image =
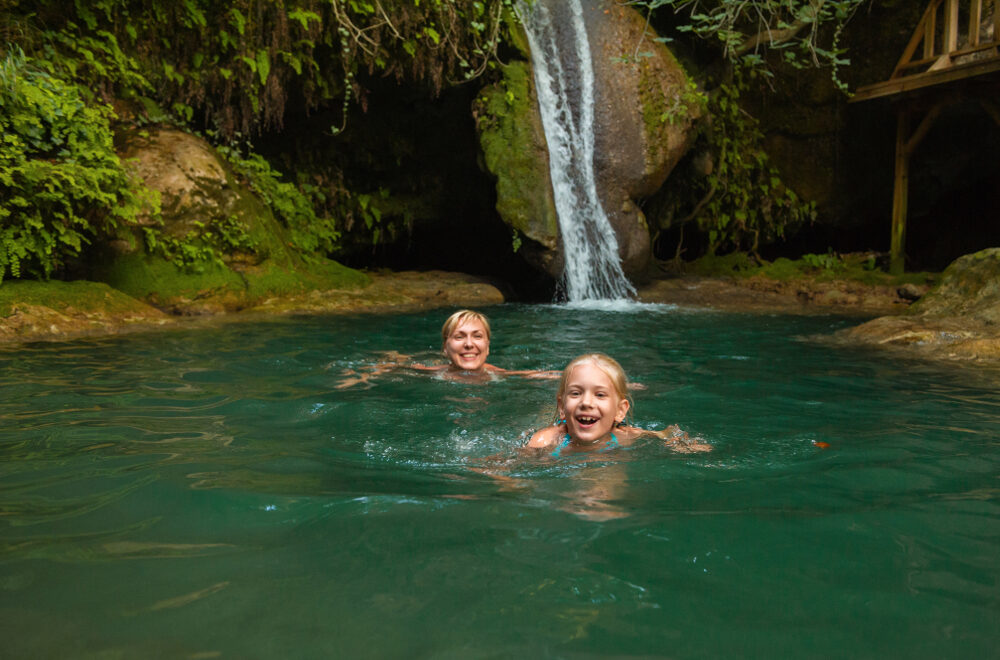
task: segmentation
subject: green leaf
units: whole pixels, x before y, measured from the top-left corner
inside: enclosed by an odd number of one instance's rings
[[[257,51],[256,59],[257,67],[257,72],[262,86],[266,84],[266,81],[270,71],[270,59],[267,51],[263,49]]]

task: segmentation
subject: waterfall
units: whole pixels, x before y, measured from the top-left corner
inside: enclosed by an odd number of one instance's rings
[[[518,13],[527,31],[542,123],[548,146],[551,180],[561,236],[565,265],[561,286],[569,302],[630,298],[635,292],[622,270],[616,237],[598,197],[594,172],[594,78],[589,44],[580,0],[532,0],[518,3]]]

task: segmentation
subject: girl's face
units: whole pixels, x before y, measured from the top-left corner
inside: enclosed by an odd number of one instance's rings
[[[481,369],[486,362],[489,352],[489,339],[484,325],[479,320],[469,319],[456,327],[445,343],[445,353],[452,365],[458,369],[472,371]]]
[[[607,436],[613,429],[617,422],[623,421],[629,409],[629,401],[619,396],[610,377],[596,365],[588,361],[573,368],[566,382],[566,387],[558,406],[560,417],[565,418],[569,435],[575,440],[586,442],[595,442]]]

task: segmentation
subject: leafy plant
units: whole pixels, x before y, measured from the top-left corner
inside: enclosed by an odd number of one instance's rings
[[[92,90],[107,100],[155,93],[160,106],[172,109],[183,123],[201,115],[227,137],[281,126],[289,97],[296,94],[307,110],[341,104],[343,118],[330,130],[337,133],[344,128],[350,103],[365,101],[359,75],[367,73],[425,82],[430,91],[475,79],[495,66],[497,50],[507,30],[506,17],[512,15],[512,0],[365,0],[151,0],[139,3],[122,0],[96,0],[68,3],[58,0],[22,0],[5,11],[5,19],[19,31],[18,41],[48,70]]]
[[[849,63],[839,45],[842,30],[865,0],[633,0],[627,4],[642,6],[650,14],[661,9],[684,15],[676,29],[680,33],[690,34],[714,43],[720,47],[724,57],[735,65],[756,68],[761,75],[772,76],[768,63],[768,53],[776,54],[779,61],[796,68],[811,66],[830,68],[833,81],[846,92],[845,84],[838,78],[838,68]]]
[[[815,203],[802,200],[782,182],[780,174],[770,161],[762,146],[763,137],[758,121],[740,107],[739,100],[744,78],[738,75],[735,82],[721,85],[712,92],[709,102],[711,123],[706,137],[716,161],[711,173],[697,182],[695,189],[701,199],[692,213],[700,229],[707,233],[709,244],[708,251],[713,254],[720,249],[746,249],[756,254],[760,245],[784,237],[788,231],[815,219]]]
[[[340,235],[333,217],[316,213],[312,196],[320,196],[320,191],[314,186],[303,186],[306,190],[301,190],[292,183],[281,181],[281,173],[277,171],[260,155],[251,152],[244,155],[238,147],[222,146],[217,149],[233,166],[238,175],[242,176],[270,207],[279,221],[290,230],[291,246],[304,255],[329,254],[336,249]]]
[[[127,173],[114,151],[110,127],[111,109],[103,104],[87,105],[79,88],[41,70],[16,47],[8,46],[0,67],[0,196],[5,201],[0,208],[0,281],[8,275],[18,278],[27,275],[46,279],[58,272],[97,235],[111,235],[121,226],[133,223],[144,203],[156,203],[139,182]]]

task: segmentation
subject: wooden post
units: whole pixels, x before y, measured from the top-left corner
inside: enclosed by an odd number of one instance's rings
[[[935,8],[926,15],[926,19],[924,23],[923,50],[923,59],[930,59],[935,53],[936,7],[932,2],[930,6]]]
[[[890,275],[903,275],[905,264],[905,234],[907,210],[909,157],[908,143],[910,116],[909,111],[905,108],[900,108],[898,113],[896,143],[895,148],[895,170],[891,233],[890,256]]]
[[[981,6],[982,0],[971,0],[969,16],[968,43],[968,47],[974,47],[979,45],[980,41]]]
[[[943,54],[949,54],[957,50],[958,38],[959,8],[958,0],[946,0],[945,11],[944,35]]]

